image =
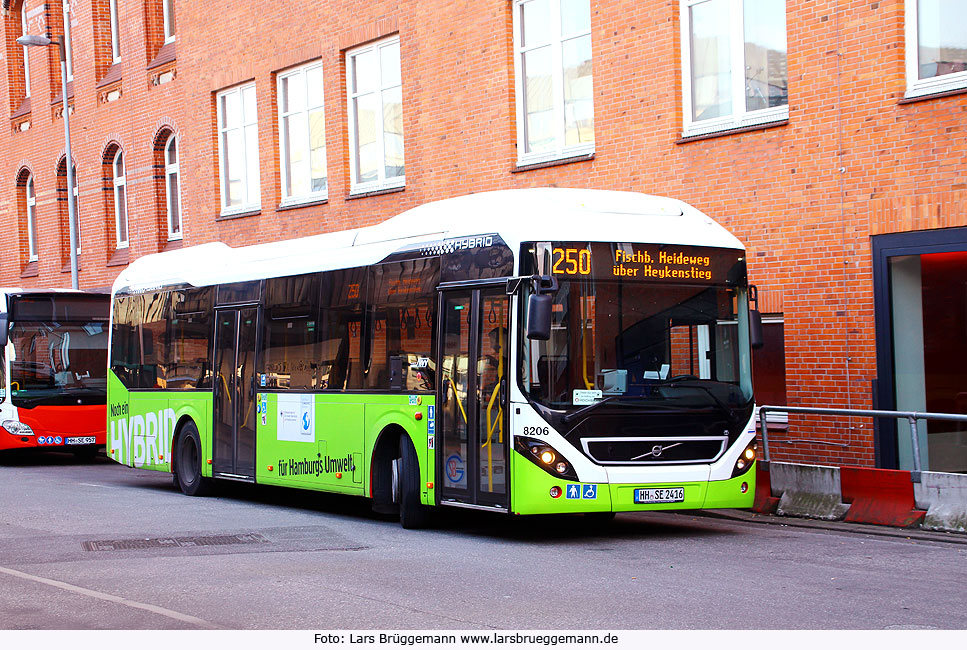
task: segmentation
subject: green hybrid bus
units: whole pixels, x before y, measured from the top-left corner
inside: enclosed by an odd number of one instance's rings
[[[615,513],[650,510],[751,507],[754,494],[755,436],[750,354],[758,315],[750,308],[744,247],[710,218],[680,201],[631,193],[569,189],[530,189],[489,192],[427,203],[372,227],[238,248],[211,243],[138,258],[114,283],[108,385],[108,457],[128,466],[170,472],[186,495],[202,495],[219,479],[368,496],[377,512],[398,512],[404,528],[424,526],[432,508],[450,506],[516,514],[583,513],[606,520]]]

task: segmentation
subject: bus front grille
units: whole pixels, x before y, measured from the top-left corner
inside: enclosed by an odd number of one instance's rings
[[[728,436],[698,436],[694,437],[617,437],[583,438],[581,442],[584,452],[592,459],[601,464],[641,465],[695,463],[711,463],[718,459],[725,451],[728,445]]]

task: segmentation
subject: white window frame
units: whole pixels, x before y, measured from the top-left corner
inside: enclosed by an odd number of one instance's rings
[[[76,170],[76,165],[72,163],[70,167],[70,175],[65,177],[65,181],[69,191],[72,182],[73,184],[73,189],[75,213],[76,233],[77,240],[76,241],[77,246],[76,251],[79,256],[81,252],[80,221],[78,184]],[[68,207],[68,229],[70,229],[70,216]],[[65,161],[65,170],[67,169]],[[68,250],[69,252],[69,243]],[[68,236],[69,239],[69,231]]]
[[[110,18],[111,37],[112,63],[117,63],[121,61],[121,55],[119,35],[119,21],[117,0],[109,0]]]
[[[905,97],[910,98],[923,96],[967,88],[967,71],[946,74],[926,79],[919,79],[919,41],[918,14],[919,0],[905,0],[905,22],[906,28],[905,39],[906,43],[905,50],[907,87]]]
[[[566,126],[564,92],[564,78],[562,45],[566,41],[590,35],[591,29],[565,35],[560,32],[561,18],[560,0],[550,0],[550,15],[546,18],[550,24],[559,28],[552,33],[550,43],[533,44],[527,47],[522,47],[522,6],[534,0],[514,0],[513,21],[514,64],[518,162],[520,166],[591,154],[595,153],[595,142],[565,146]],[[552,49],[552,94],[554,105],[555,145],[553,149],[531,152],[527,152],[526,106],[525,101],[526,93],[523,63],[524,56],[528,51],[548,46]]]
[[[317,68],[322,70],[323,65],[321,61],[316,61],[279,73],[277,77],[277,91],[279,116],[280,166],[280,179],[282,190],[282,196],[281,205],[285,206],[328,199],[328,168],[326,164],[326,189],[302,195],[293,195],[292,191],[287,182],[286,168],[289,158],[284,128],[285,119],[301,115],[298,126],[304,139],[308,144],[310,137],[308,116],[310,111],[325,110],[325,97],[320,88],[321,103],[314,105],[309,105],[309,95],[307,85],[305,94],[306,104],[298,110],[283,111],[283,81],[297,79],[302,83],[307,84],[307,71]],[[311,150],[302,169],[291,172],[293,176],[297,172],[311,175]]]
[[[174,42],[176,37],[175,32],[176,26],[174,8],[174,0],[162,0],[163,16],[164,42],[165,44]]]
[[[169,241],[183,239],[182,203],[180,197],[181,188],[180,175],[180,162],[177,139],[175,135],[171,134],[165,144],[163,152],[165,168],[166,217]],[[177,229],[173,228],[172,205],[177,206]],[[169,153],[173,147],[175,151],[175,161],[171,163]],[[172,176],[177,180],[177,191],[172,191]]]
[[[730,64],[732,73],[731,86],[733,111],[731,115],[707,120],[693,121],[690,8],[711,0],[680,0],[680,11],[682,64],[683,119],[683,137],[691,137],[789,119],[788,104],[751,111],[747,111],[745,106],[744,5],[743,0],[727,0],[731,3],[729,32],[731,37]],[[786,20],[788,57],[788,6]]]
[[[28,262],[33,262],[39,260],[38,250],[36,214],[36,197],[34,179],[33,174],[30,174],[25,185],[25,199],[27,215],[28,255]]]
[[[67,77],[67,81],[71,83],[74,79],[72,47],[71,20],[72,11],[70,7],[72,0],[62,0],[64,29],[65,46]]]
[[[243,93],[250,88],[255,92],[255,82],[250,82],[227,89],[216,94],[219,162],[219,185],[222,217],[261,209],[260,184],[260,167],[258,155],[257,107],[253,115],[246,114]],[[242,131],[243,170],[244,192],[246,198],[240,205],[228,205],[229,194],[228,181],[225,175],[227,150],[225,140],[228,133],[237,129]],[[238,94],[243,121],[237,125],[226,126],[222,106],[223,98],[231,94]],[[248,142],[246,138],[247,127],[255,125],[255,138],[256,154],[254,178],[249,178]]]
[[[29,46],[23,46],[23,58],[25,85],[25,98],[31,98],[31,77],[29,59]],[[21,17],[22,36],[28,36],[27,25],[27,19],[25,2],[22,2],[20,7]]]
[[[116,249],[128,248],[130,238],[127,205],[126,170],[126,165],[123,155],[123,151],[119,148],[112,161],[113,190],[116,234]],[[117,170],[119,159],[124,171],[119,175]],[[121,234],[122,218],[125,236],[122,240]]]
[[[353,93],[351,81],[354,73],[355,57],[370,51],[375,51],[378,64],[380,60],[379,53],[380,48],[400,43],[400,36],[394,36],[346,51],[345,57],[346,67],[346,93],[348,102],[350,169],[350,195],[359,194],[401,187],[405,187],[405,135],[404,139],[404,175],[386,179],[385,170],[386,157],[384,144],[386,132],[380,127],[378,140],[380,164],[378,168],[378,177],[376,181],[357,182],[356,175],[358,153],[355,147],[357,126],[357,119],[354,100],[367,93]],[[375,85],[379,105],[383,107],[383,93],[401,87],[403,83],[383,86],[381,66],[376,65],[380,78]],[[402,53],[401,62],[400,78],[402,81]]]

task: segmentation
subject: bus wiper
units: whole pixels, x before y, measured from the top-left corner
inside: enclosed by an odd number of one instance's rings
[[[732,415],[732,409],[725,403],[708,387],[699,383],[692,383],[703,380],[689,376],[680,376],[659,383],[658,386],[666,386],[676,384],[683,385],[689,388],[696,388],[701,390],[710,396],[719,408],[723,410],[726,414]]]
[[[563,416],[562,421],[566,424],[584,414],[594,410],[600,406],[624,395],[616,394],[614,395],[610,395],[602,399]]]

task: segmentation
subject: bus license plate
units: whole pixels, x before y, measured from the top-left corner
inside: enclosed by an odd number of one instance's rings
[[[673,488],[641,488],[635,489],[634,498],[634,503],[639,504],[666,503],[684,502],[684,487],[675,487]]]
[[[94,436],[87,436],[83,437],[69,437],[65,439],[65,445],[72,445],[95,444],[96,440]]]

